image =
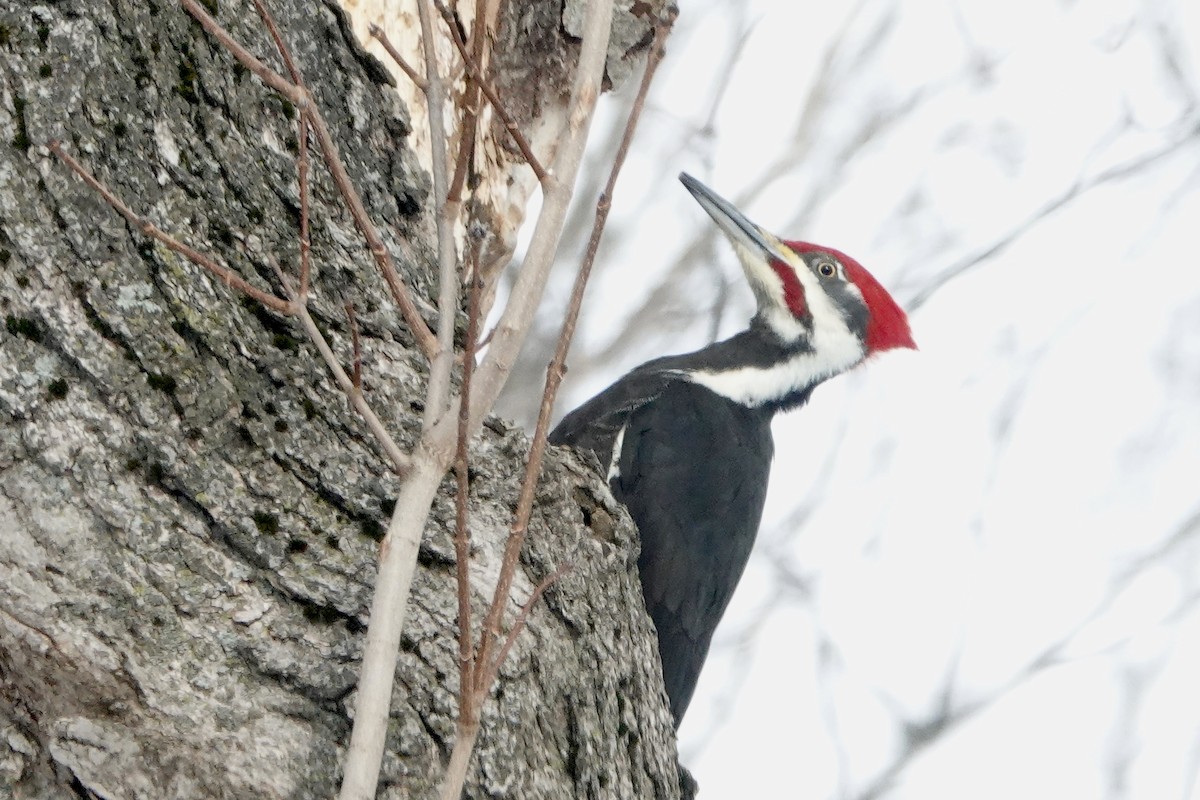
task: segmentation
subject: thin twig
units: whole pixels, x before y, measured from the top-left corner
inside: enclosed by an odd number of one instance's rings
[[[67,655],[61,648],[58,643],[48,631],[37,625],[27,621],[9,609],[0,606],[0,612],[22,627],[34,632],[46,640],[47,646],[63,656]]]
[[[489,0],[476,0],[472,25],[471,40],[472,62],[482,73],[486,73],[490,54],[488,45],[492,39],[488,29],[489,11],[494,11],[498,9],[498,3],[489,3]],[[455,33],[460,32],[455,25]]]
[[[400,449],[382,422],[374,412],[361,389],[352,377],[348,375],[309,313],[306,305],[297,303],[297,317],[333,375],[339,387],[348,397],[352,405],[364,420],[392,464],[396,472],[402,476],[406,475],[412,466],[412,459]]]
[[[532,609],[550,586],[571,569],[571,564],[563,564],[536,586],[519,612],[509,633],[492,664],[476,666],[476,684],[472,687],[465,687],[460,690],[460,718],[450,759],[443,780],[440,800],[457,800],[461,797],[471,756],[480,730],[480,710],[488,696],[490,687],[496,679],[500,667],[523,628]]]
[[[555,571],[545,577],[534,589],[521,608],[510,629],[493,662],[482,671],[481,684],[478,688],[482,694],[497,677],[500,668],[525,625],[528,617],[532,609],[548,588],[554,584],[573,568],[573,564],[568,562],[560,565]]]
[[[307,95],[299,84],[289,81],[266,65],[242,46],[218,23],[207,12],[197,0],[179,0],[183,8],[197,20],[199,24],[248,69],[260,78],[264,83],[284,95],[302,110],[309,104]]]
[[[460,722],[478,718],[478,706],[469,702],[474,679],[474,637],[471,621],[469,561],[470,557],[470,534],[468,514],[469,486],[469,389],[473,375],[476,356],[480,309],[481,280],[473,270],[470,284],[467,337],[463,361],[462,386],[458,411],[458,434],[455,466],[457,482],[455,551],[458,600],[459,647],[460,661]],[[472,267],[478,263],[479,240],[474,238],[472,248]],[[469,713],[468,706],[474,706]]]
[[[298,189],[300,201],[300,231],[299,235],[300,267],[298,298],[299,302],[307,302],[311,270],[311,244],[309,234],[309,187],[308,116],[299,112],[297,122],[298,151],[297,158]],[[305,89],[303,77],[282,36],[274,19],[262,0],[253,0],[259,15],[273,40],[293,83],[301,89]]]
[[[406,286],[400,278],[376,228],[370,218],[357,191],[345,170],[329,129],[310,93],[303,83],[292,83],[273,71],[243,47],[194,0],[180,0],[181,5],[238,60],[270,86],[283,94],[296,105],[300,113],[307,116],[319,143],[327,166],[388,286],[393,298],[426,357],[432,361],[438,353],[438,342],[417,309]],[[281,38],[276,44],[283,45]]]
[[[438,244],[439,281],[437,338],[438,352],[431,365],[423,414],[423,430],[428,430],[449,408],[451,380],[454,363],[454,328],[458,302],[457,250],[454,237],[454,226],[458,216],[458,204],[450,200],[447,193],[447,143],[444,126],[445,90],[438,65],[430,0],[418,0],[426,74],[426,95],[431,147],[431,163],[435,202],[435,216]]]
[[[605,189],[597,203],[595,220],[588,246],[575,281],[552,361],[548,365],[546,381],[514,520],[506,546],[496,591],[482,631],[478,661],[491,664],[491,650],[500,632],[501,620],[526,534],[544,454],[554,402],[565,371],[565,362],[573,336],[586,287],[606,222],[616,181],[625,161],[651,83],[664,53],[663,45],[674,21],[673,13],[656,27],[654,44],[648,56],[642,82],[627,121],[624,134],[613,163]]]
[[[352,373],[347,387],[345,371],[307,311],[307,301],[311,275],[310,202],[308,137],[311,119],[320,117],[320,113],[315,103],[305,101],[298,116],[298,144],[297,167],[300,201],[300,229],[299,236],[300,262],[299,290],[293,290],[289,281],[281,273],[280,277],[303,325],[354,408],[360,413],[387,454],[397,472],[402,475],[410,466],[410,460],[399,448],[366,400],[362,386],[362,361],[359,331],[352,303],[346,302],[352,340]],[[312,98],[297,64],[263,0],[254,0],[254,4],[278,51],[293,82],[304,98]],[[228,47],[237,43],[214,22],[209,30],[215,34],[226,34],[222,42]],[[331,172],[336,170],[331,162]]]
[[[394,46],[387,35],[378,25],[371,23],[368,28],[369,35],[377,39],[392,59],[401,69],[415,86],[422,92],[426,92],[427,86],[425,79],[414,69]]]
[[[466,182],[466,176],[474,154],[479,118],[478,109],[479,105],[478,92],[468,80],[468,88],[459,105],[463,112],[459,127],[459,143],[447,195],[447,203],[460,204]]]
[[[210,272],[228,286],[237,290],[277,312],[289,316],[295,312],[290,302],[253,286],[235,272],[167,234],[150,222],[137,214],[61,147],[59,140],[51,140],[46,146],[90,187],[99,194],[136,229],[175,252],[179,253]]]
[[[374,258],[388,286],[393,299],[425,355],[431,361],[436,358],[438,351],[438,342],[417,309],[407,288],[399,276],[377,229],[368,214],[358,192],[342,164],[337,147],[323,118],[314,105],[309,108],[309,118],[325,156],[327,166],[361,233],[367,241],[368,248]]]
[[[496,88],[482,76],[473,58],[467,51],[467,44],[463,42],[454,18],[443,2],[437,0],[436,5],[446,25],[450,30],[450,37],[461,56],[468,75],[484,94],[509,135],[524,159],[538,179],[539,184],[546,182],[546,170],[538,160],[520,128],[505,109]]]
[[[543,205],[531,237],[522,266],[517,276],[485,357],[477,370],[471,397],[471,430],[477,430],[503,388],[523,343],[543,294],[567,214],[602,78],[612,17],[612,0],[593,0],[586,4],[579,58],[565,126],[543,190]],[[446,426],[439,438],[453,437],[453,426]]]
[[[253,287],[233,271],[218,264],[211,258],[184,244],[137,215],[105,185],[88,172],[82,165],[62,149],[60,142],[53,140],[46,145],[51,150],[132,225],[146,235],[208,270],[227,284],[283,315],[296,317],[333,374],[339,386],[349,396],[353,406],[363,418],[397,471],[402,474],[409,468],[411,460],[396,444],[361,392],[355,390],[352,382],[308,312],[306,304],[276,263],[272,263],[288,297],[286,300]]]
[[[458,202],[461,198],[467,175],[474,154],[480,121],[480,92],[478,84],[469,74],[459,104],[461,115],[458,148],[448,192],[448,200]],[[476,0],[475,5],[473,26],[480,35],[473,35],[474,54],[464,60],[464,65],[469,62],[476,67],[478,72],[485,72],[486,45],[488,40],[479,29],[483,22],[484,0]],[[458,25],[453,25],[451,34],[458,33]]]
[[[283,59],[292,81],[295,85],[304,88],[304,81],[292,56],[282,37],[272,16],[262,0],[254,0],[255,6],[268,31],[276,45],[278,51]]]
[[[371,252],[388,286],[393,299],[426,357],[431,361],[436,357],[438,350],[437,341],[417,309],[407,288],[397,273],[390,254],[383,244],[378,231],[369,217],[359,195],[341,162],[336,145],[325,122],[314,108],[310,115],[310,121],[316,134],[332,176]]]
[[[297,289],[275,260],[271,260],[271,265],[291,302],[295,315],[334,376],[336,381],[349,400],[352,407],[359,412],[393,464],[396,471],[401,477],[411,468],[411,459],[400,450],[367,401],[361,389],[361,379],[357,335],[357,326],[352,323],[352,333],[354,340],[355,378],[350,378],[308,311],[307,303],[302,302]]]
[[[981,250],[967,255],[944,269],[924,283],[904,304],[910,314],[923,306],[947,284],[1003,250],[1039,223],[1091,190],[1136,173],[1185,146],[1191,146],[1200,134],[1200,124],[1189,127],[1183,135],[1153,150],[1145,152],[1093,175],[1079,177],[1061,193],[1048,201]]]
[[[437,0],[436,6],[450,31],[451,37],[463,61],[469,76],[484,94],[527,163],[531,167],[540,184],[546,180],[546,173],[527,140],[521,132],[518,125],[507,112],[504,105],[494,87],[484,78],[462,40],[456,23],[450,10],[441,1]]]

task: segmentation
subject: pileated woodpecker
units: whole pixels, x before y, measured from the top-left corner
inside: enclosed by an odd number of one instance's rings
[[[746,331],[692,353],[659,358],[641,365],[561,420],[549,440],[593,452],[604,467],[613,495],[627,506],[641,535],[640,574],[646,605],[657,629],[665,686],[677,727],[687,709],[715,629],[742,574],[759,527],[773,454],[770,424],[774,414],[804,405],[818,384],[861,363],[868,356],[892,348],[915,348],[905,313],[866,269],[839,251],[802,242],[781,240],[748,220],[736,208],[689,175],[681,173],[680,180],[730,240],[757,300],[757,311]]]

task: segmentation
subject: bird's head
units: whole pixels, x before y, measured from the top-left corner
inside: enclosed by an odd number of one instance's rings
[[[782,340],[820,350],[823,338],[832,343],[845,339],[847,331],[856,341],[860,350],[856,359],[848,352],[846,358],[855,362],[873,354],[895,348],[916,348],[905,313],[876,279],[856,261],[842,252],[804,242],[783,240],[755,225],[730,203],[684,172],[679,179],[722,230],[733,246],[758,302],[758,318]]]

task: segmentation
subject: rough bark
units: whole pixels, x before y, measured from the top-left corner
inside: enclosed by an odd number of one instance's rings
[[[142,214],[266,288],[275,284],[270,258],[293,265],[297,257],[294,110],[242,70],[188,17],[166,0],[80,0],[33,6],[0,2],[0,395],[0,789],[16,797],[98,796],[108,798],[328,797],[336,791],[374,570],[375,550],[398,486],[383,457],[295,326],[241,299],[190,263],[136,234],[41,145],[57,137]],[[636,575],[636,537],[628,519],[586,465],[552,452],[541,484],[516,598],[564,561],[573,564],[530,617],[485,711],[468,797],[678,797],[674,738]],[[411,287],[427,306],[434,289],[430,187],[406,143],[408,119],[378,64],[355,44],[336,6],[302,0],[275,0],[271,4],[340,145],[342,156]],[[426,532],[400,661],[380,797],[434,795],[454,732],[457,680],[452,481],[445,481]],[[349,360],[343,300],[354,301],[362,330],[368,391],[404,446],[416,436],[426,369],[334,190],[319,167],[314,174],[314,315]],[[473,581],[480,612],[494,578],[528,446],[524,433],[493,420],[472,448]],[[249,2],[220,1],[217,18],[269,63],[280,63]],[[562,26],[561,16],[538,13],[535,24]]]

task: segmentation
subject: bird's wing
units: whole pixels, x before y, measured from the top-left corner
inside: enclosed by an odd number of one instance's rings
[[[564,417],[547,438],[552,444],[571,445],[583,450],[590,450],[595,454],[600,464],[607,472],[614,456],[613,447],[630,414],[655,400],[670,384],[682,380],[678,374],[669,370],[650,369],[643,367],[629,373],[612,385]]]
[[[658,631],[665,683],[677,721],[690,700],[714,630],[744,569],[761,517],[773,448],[768,413],[740,407],[702,387],[683,381],[665,386],[659,398],[634,410],[626,418],[617,474],[610,480],[615,496],[627,505],[641,532],[642,548],[639,565],[646,603]]]

